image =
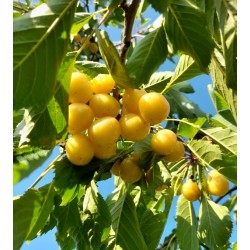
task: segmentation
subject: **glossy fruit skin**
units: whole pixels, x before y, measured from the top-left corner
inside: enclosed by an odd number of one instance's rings
[[[96,54],[97,53],[99,49],[97,44],[95,43],[93,43],[91,42],[88,47],[88,49],[89,49],[91,53]]]
[[[93,144],[94,148],[94,154],[96,158],[106,160],[104,159],[108,159],[110,158],[116,154],[116,143],[113,144],[105,146],[101,146],[97,144]]]
[[[229,190],[229,183],[227,179],[221,174],[216,170],[211,170],[208,174],[207,186],[209,194],[217,196],[222,196],[226,194]]]
[[[107,116],[116,117],[118,114],[120,109],[120,105],[118,101],[112,96],[108,94],[102,93],[97,94],[93,95],[89,102],[89,105],[92,109],[94,113],[95,117],[99,118]]]
[[[141,169],[137,164],[137,160],[136,162],[132,157],[128,157],[124,159],[123,160],[120,164],[120,176],[123,181],[127,183],[134,183],[140,180],[142,176],[143,173]]]
[[[87,104],[81,103],[73,103],[69,105],[68,122],[68,132],[72,134],[75,134],[80,133],[88,128],[92,123],[94,119],[94,114],[92,110]]]
[[[142,96],[147,93],[144,89],[138,89],[127,88],[124,92],[122,98],[122,102],[123,106],[125,109],[127,113],[132,113],[140,115],[139,106],[139,101]]]
[[[76,42],[80,43],[81,41],[81,35],[78,33],[77,33],[73,35],[73,41]]]
[[[150,92],[142,96],[139,101],[139,110],[141,115],[144,120],[152,125],[160,124],[162,122],[167,118],[170,112],[170,106],[168,102],[164,96],[162,94],[154,92]]]
[[[131,113],[124,115],[122,115],[119,121],[121,129],[121,134],[126,140],[137,141],[143,140],[150,132],[150,124],[145,122],[139,115]]]
[[[94,148],[91,142],[86,135],[82,134],[76,134],[72,136],[66,141],[65,151],[66,149],[66,155],[69,161],[75,165],[79,166],[83,166],[86,165],[93,159],[94,155]]]
[[[111,75],[107,74],[99,74],[91,80],[91,84],[93,92],[96,93],[109,93],[114,88],[115,84],[115,82]]]
[[[121,161],[119,158],[118,161],[117,159],[111,168],[110,171],[113,175],[118,176],[120,176],[120,165]]]
[[[92,97],[93,93],[89,79],[88,79],[87,75],[84,74],[80,72],[73,72],[71,78],[69,90],[69,102],[72,103],[87,103],[90,99]]]
[[[106,116],[108,117],[103,117],[96,120],[91,124],[88,130],[88,135],[91,141],[95,144],[97,144],[101,146],[105,146],[113,144],[118,141],[119,137],[120,137],[121,131],[119,122],[113,117]]]
[[[178,141],[177,141],[173,148],[172,152],[171,153],[166,155],[163,159],[169,162],[174,162],[178,161],[182,158],[184,157],[185,152],[185,148],[182,142]]]
[[[159,131],[152,136],[151,141],[152,150],[156,153],[160,155],[166,155],[171,153],[174,149],[175,145],[177,141],[177,137],[175,133],[172,131],[168,129],[163,129]]]
[[[199,199],[201,195],[201,192],[198,186],[195,182],[192,181],[192,179],[189,179],[183,184],[182,189],[182,193],[185,198],[189,201],[195,201]]]

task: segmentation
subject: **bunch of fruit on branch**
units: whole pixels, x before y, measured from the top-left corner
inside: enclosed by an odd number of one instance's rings
[[[69,134],[65,147],[67,159],[76,166],[84,166],[89,164],[94,157],[98,159],[105,160],[115,156],[117,152],[117,143],[119,140],[137,142],[144,140],[151,133],[150,144],[153,152],[167,162],[177,162],[185,156],[185,147],[183,143],[172,130],[163,128],[158,125],[164,122],[167,118],[170,112],[170,105],[165,96],[160,93],[154,92],[147,92],[143,89],[137,89],[129,88],[125,89],[118,95],[114,95],[115,82],[110,74],[99,74],[95,77],[91,79],[85,74],[80,72],[73,72],[71,78],[69,92],[68,130]],[[111,173],[120,177],[125,183],[134,183],[140,180],[145,173],[138,163],[140,156],[135,152],[115,162],[111,169]],[[219,196],[223,195],[227,192],[229,187],[228,182],[218,171],[212,172],[208,175],[208,190],[210,194]],[[194,201],[200,198],[201,192],[196,182],[189,178],[183,185],[182,192],[185,198],[190,201]]]

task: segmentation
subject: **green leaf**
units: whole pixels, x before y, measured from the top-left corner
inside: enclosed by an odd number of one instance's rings
[[[202,73],[198,65],[191,56],[186,55],[182,55],[180,58],[171,78],[170,81],[164,90],[162,90],[162,93],[164,93],[168,90],[174,85],[180,83],[195,77],[201,74],[203,74]]]
[[[212,144],[211,141],[209,141],[205,139],[200,139],[202,140],[194,140],[190,141],[187,145],[188,147],[194,154],[201,163],[202,164],[206,166],[210,166],[214,160],[222,160],[222,153],[219,146],[217,145]]]
[[[118,86],[122,88],[126,88],[131,87],[131,81],[120,58],[118,53],[115,47],[108,37],[107,32],[96,29],[96,33],[98,41],[99,47],[100,52],[109,72],[112,76]]]
[[[234,123],[232,123],[227,119],[226,120],[225,116],[228,117],[227,116],[231,117],[230,120],[233,121],[234,121],[233,117],[231,115],[231,111],[229,110],[223,110],[226,112],[223,112],[223,117],[221,114],[217,114],[211,118],[210,123],[213,127],[217,127],[228,128],[235,132],[237,132],[237,128]],[[232,117],[232,120],[231,119]]]
[[[54,188],[54,184],[53,181],[50,185],[40,188],[39,189],[40,192],[43,193],[43,200],[41,204],[41,207],[38,213],[37,214],[33,214],[33,217],[31,225],[28,233],[26,237],[26,240],[31,240],[36,237],[37,233],[42,229],[45,224],[50,213],[54,204],[54,198],[56,193],[55,192]]]
[[[167,47],[165,33],[162,25],[150,33],[143,38],[135,47],[133,51],[126,64],[126,68],[129,75],[131,79],[133,79],[134,83],[137,88],[143,84],[147,84],[151,76],[165,60],[167,57],[168,50]]]
[[[164,184],[168,186],[168,187],[170,186],[170,182],[171,176],[169,172],[165,166],[160,160],[159,162],[155,163],[151,169],[149,171],[151,172],[150,175],[148,188],[151,192],[153,194],[155,190],[156,189],[160,187]]]
[[[155,10],[159,12],[160,13],[164,13],[166,11],[167,7],[166,1],[164,0],[159,0],[157,1],[151,0],[146,1],[149,2]]]
[[[215,7],[216,5],[216,16],[218,19],[218,31],[220,35],[219,39],[220,39],[219,43],[221,44],[221,51],[223,55],[223,62],[221,65],[225,74],[225,82],[227,86],[237,92],[237,10],[233,11],[231,6],[228,4],[226,4],[222,1],[217,1]]]
[[[91,183],[89,187],[87,188],[83,203],[83,215],[88,214],[89,218],[87,219],[89,219],[91,223],[86,225],[85,226],[85,222],[83,226],[88,229],[88,235],[91,246],[94,249],[99,249],[99,248],[104,241],[105,241],[109,234],[111,223],[111,216],[108,207],[106,203],[102,197],[98,192],[96,185],[93,180]]]
[[[216,143],[222,147],[230,153],[237,155],[237,133],[234,132],[227,128],[228,129],[224,129],[222,128],[218,127],[216,128],[212,128],[202,129],[202,132],[206,134],[208,136]]]
[[[192,249],[193,250],[200,249],[200,246],[199,241],[197,235],[198,222],[195,213],[194,208],[192,202],[190,202],[186,199],[185,199],[183,195],[180,195],[177,202],[176,218],[177,228],[177,237],[180,248],[184,250],[188,250]]]
[[[76,246],[78,250],[79,249],[84,249],[82,250],[88,249],[89,243],[86,231],[82,228],[82,224],[80,214],[77,203],[77,199],[74,199],[69,203],[65,206],[59,206],[59,204],[55,205],[54,213],[53,214],[57,221],[57,241],[59,245],[62,249],[74,249],[72,245]],[[74,244],[73,244],[72,239],[74,240]],[[82,248],[78,248],[79,245]]]
[[[200,163],[204,166],[209,166],[217,170],[222,174],[226,176],[229,180],[236,184],[237,182],[237,174],[236,176],[237,168],[237,158],[233,155],[227,155],[223,154],[219,146],[219,145],[212,144],[211,141],[207,141],[206,139],[203,139],[199,140],[194,140],[188,143],[187,145],[188,147],[196,157]]]
[[[74,15],[74,19],[70,32],[70,34],[75,34],[79,32],[83,27],[86,24],[93,18],[94,14],[95,13],[89,14],[91,13],[75,13]]]
[[[24,195],[14,198],[13,205],[13,222],[14,220],[13,233],[14,236],[13,241],[13,250],[19,250],[25,240],[31,239],[36,236],[37,232],[42,229],[45,224],[48,217],[52,209],[53,201],[54,196],[53,185],[51,185],[47,192],[42,192],[38,190],[34,189],[29,189]]]
[[[223,110],[228,109],[228,104],[221,94],[218,91],[214,90],[214,89],[210,83],[207,87],[208,89],[208,91],[212,100],[217,111],[217,112]]]
[[[140,228],[136,213],[135,206],[131,198],[128,193],[124,193],[119,199],[116,203],[111,209],[112,225],[113,234],[110,235],[110,244],[112,243],[113,247],[108,249],[116,249],[115,247],[119,247],[125,250],[131,250],[131,248],[141,250],[148,249],[148,248],[145,242],[142,234]]]
[[[213,42],[207,24],[205,14],[195,5],[189,1],[178,0],[171,2],[168,6],[168,10],[165,16],[165,22],[166,34],[168,38],[171,42],[173,46],[175,51],[182,51],[186,54],[192,56],[203,72],[207,72],[207,68],[210,62],[211,57],[211,53],[213,49]]]
[[[187,168],[186,167],[186,171],[176,172],[172,172],[171,187],[172,187],[174,191],[174,195],[180,195],[182,192],[182,187],[184,179],[186,176],[187,172]],[[183,166],[187,165],[187,162],[185,162],[178,168],[185,167]]]
[[[77,191],[79,187],[79,185],[89,184],[92,179],[94,175],[95,169],[93,166],[84,166],[84,168],[79,168],[79,166],[76,166],[69,162],[67,158],[65,157],[55,163],[55,187],[62,198],[63,196],[64,198],[62,202],[64,202],[61,204],[65,205],[73,199],[77,195]]]
[[[168,71],[166,72],[156,72],[152,74],[150,78],[148,83],[147,84],[143,84],[142,87],[144,89],[147,91],[150,91],[161,92],[166,86],[170,81],[171,78],[173,74],[173,73]]]
[[[151,210],[146,210],[146,211],[143,215],[141,220],[140,223],[141,230],[149,250],[150,249],[157,249],[162,233],[164,229],[167,218],[164,212],[156,210],[157,209],[149,209]]]
[[[223,203],[223,206],[226,206],[228,209],[230,213],[235,207],[236,205],[237,207],[237,194],[233,195],[228,199],[228,200]]]
[[[55,0],[51,0],[49,3],[45,3],[19,18],[14,19],[13,29],[14,33],[13,38],[13,49],[14,74],[13,85],[14,111],[24,107],[25,108],[36,107],[37,112],[43,110],[56,91],[58,86],[56,80],[59,67],[66,53],[69,39],[69,33],[71,24],[77,1],[73,0],[63,0],[59,2]]]
[[[105,64],[100,63],[96,62],[88,61],[76,61],[75,63],[75,67],[80,71],[86,74],[91,78],[93,78],[97,76],[99,74],[107,74],[109,73]]]
[[[25,148],[20,148],[14,152],[13,159],[14,162],[13,167],[13,184],[15,184],[22,180],[26,177],[36,169],[41,166],[42,163],[51,155],[52,151],[50,150],[44,150],[39,148],[29,147],[23,147]]]
[[[217,91],[220,93],[227,103],[229,108],[231,111],[235,121],[237,120],[237,93],[231,89],[227,87],[226,83],[225,82],[225,72],[223,72],[223,69],[219,66],[219,62],[220,58],[217,58],[215,55],[212,59],[211,63],[209,66],[210,73],[212,78],[213,84],[215,87],[216,91]]]
[[[200,207],[199,212],[199,219],[200,223],[198,227],[198,237],[205,245],[211,249],[221,249],[226,243],[229,239],[232,231],[232,223],[228,208],[224,206],[219,205],[212,201],[205,198],[202,198]]]
[[[111,0],[109,5],[108,8],[110,10],[112,10],[118,7],[118,5],[119,5],[124,1],[120,0]]]
[[[197,104],[192,101],[184,94],[180,92],[180,88],[181,83],[179,84],[174,86],[167,92],[166,97],[170,105],[170,114],[178,114],[179,119],[186,118],[206,117],[206,114],[201,110]]]
[[[183,119],[180,121],[184,121],[184,122],[180,122],[178,126],[177,134],[191,139],[198,133],[200,129],[206,121],[206,118],[204,117],[198,117],[200,118],[187,119]],[[185,123],[186,120],[187,123]]]

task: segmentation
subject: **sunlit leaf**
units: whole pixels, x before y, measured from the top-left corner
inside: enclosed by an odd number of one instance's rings
[[[202,198],[202,199],[199,211],[199,219],[200,223],[198,227],[198,236],[201,241],[207,246],[212,249],[221,249],[226,244],[230,237],[232,230],[232,223],[229,212],[228,208],[215,203],[213,201]]]
[[[55,195],[52,184],[46,192],[41,192],[35,189],[29,189],[24,195],[14,198],[13,207],[13,218],[14,222],[13,233],[14,237],[13,240],[13,249],[16,250],[20,249],[24,241],[29,239],[33,239],[41,228],[45,225],[47,219],[52,209],[54,195]]]
[[[126,88],[131,87],[131,82],[129,77],[121,60],[115,47],[108,37],[107,32],[103,31],[104,30],[98,31],[100,30],[96,29],[96,33],[98,41],[100,51],[103,59],[109,72],[112,76],[118,86],[122,88]]]
[[[152,90],[157,92],[161,92],[166,86],[170,81],[171,78],[173,74],[173,72],[168,71],[166,72],[156,72],[152,74],[150,78],[148,83],[147,84],[143,84],[142,87],[146,90]]]
[[[183,195],[180,195],[177,204],[176,216],[177,230],[177,235],[178,243],[180,244],[180,248],[184,250],[188,250],[193,249],[193,250],[200,249],[199,242],[197,235],[198,222],[195,213],[194,208],[192,202],[190,202],[186,199],[185,199]]]
[[[206,134],[208,136],[216,143],[221,146],[226,150],[235,155],[237,155],[237,133],[234,132],[229,129],[225,129],[218,127],[216,128],[212,128],[202,129],[202,132]]]
[[[186,119],[182,119],[182,121],[186,121],[188,123],[182,122],[180,122],[178,126],[177,134],[191,139],[197,134],[204,123],[206,122],[206,118],[204,117],[198,117],[200,118]]]
[[[192,152],[199,161],[203,166],[209,166],[217,170],[222,174],[226,176],[229,180],[236,184],[237,182],[237,159],[235,155],[225,155],[217,144],[213,144],[209,141],[205,139],[200,139],[202,140],[194,140],[188,143],[187,145]]]
[[[101,245],[103,241],[105,241],[109,234],[110,227],[111,223],[111,218],[109,210],[107,205],[101,195],[100,195],[94,182],[92,181],[89,187],[87,188],[83,203],[83,215],[88,214],[91,224],[89,224],[88,232],[90,243],[93,249],[98,249]],[[88,227],[88,225],[83,224],[85,228]]]
[[[148,249],[143,236],[140,229],[139,223],[137,218],[136,213],[135,207],[133,201],[128,193],[123,194],[112,208],[110,212],[112,217],[112,226],[113,234],[110,235],[109,240],[112,244],[112,248],[108,247],[107,249],[117,249],[114,247],[119,246],[123,249],[130,250],[132,246],[133,249],[144,250]]]
[[[25,108],[36,107],[37,112],[42,110],[46,107],[48,102],[56,92],[58,85],[56,80],[59,67],[66,53],[69,39],[69,33],[77,0],[70,0],[63,0],[59,2],[55,0],[52,0],[41,5],[30,12],[18,18],[14,19],[13,30],[14,33],[13,38],[13,52],[14,74],[13,85],[14,111],[24,107]]]
[[[198,65],[191,56],[186,55],[182,55],[179,60],[174,72],[168,84],[164,90],[165,91],[161,91],[164,93],[171,87],[176,84],[180,83],[193,78],[201,74],[203,74],[202,73]]]
[[[131,79],[133,79],[135,86],[139,87],[143,84],[147,84],[151,76],[165,60],[167,56],[168,51],[166,43],[166,39],[163,25],[159,27],[144,37],[135,47],[132,54],[129,58],[126,64],[126,68],[129,75]]]
[[[75,66],[78,70],[86,74],[91,78],[93,78],[99,74],[107,74],[109,73],[105,64],[100,63],[96,62],[88,61],[76,61]]]
[[[17,183],[26,177],[36,169],[41,166],[42,163],[50,156],[52,151],[38,148],[30,147],[24,147],[29,150],[23,150],[23,152],[20,152],[22,148],[20,149],[16,152],[14,152],[14,157],[13,162],[14,160],[13,169],[13,184]]]
[[[212,40],[211,35],[207,27],[206,18],[204,13],[195,5],[190,1],[186,1],[179,0],[171,2],[168,6],[168,10],[165,16],[165,22],[166,32],[167,36],[173,45],[175,52],[179,50],[193,57],[193,58],[199,66],[202,71],[206,73],[211,57],[211,53],[214,45]]]
[[[39,212],[37,214],[33,214],[32,223],[31,223],[29,231],[26,237],[26,240],[31,240],[36,237],[36,236],[39,231],[44,225],[51,211],[54,204],[54,197],[56,193],[55,194],[54,185],[53,181],[50,185],[40,188],[39,190],[42,194],[43,198]]]
[[[72,34],[78,33],[83,27],[86,24],[93,18],[94,14],[95,13],[89,14],[91,13],[75,13],[73,22],[70,32]]]

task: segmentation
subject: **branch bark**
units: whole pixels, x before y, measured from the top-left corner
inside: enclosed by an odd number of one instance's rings
[[[134,22],[137,10],[139,6],[140,0],[132,0],[131,4],[129,5],[128,5],[126,0],[124,0],[119,6],[124,12],[124,31],[122,43],[122,47],[120,56],[123,63],[125,63],[127,55],[128,50],[131,44],[131,36]]]

